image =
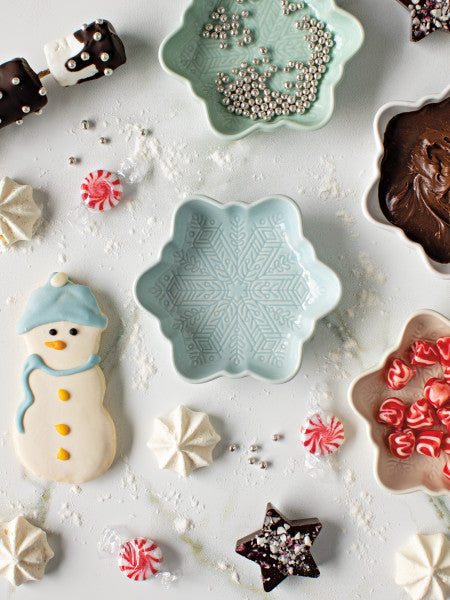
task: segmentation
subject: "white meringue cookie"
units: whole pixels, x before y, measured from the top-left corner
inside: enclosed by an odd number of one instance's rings
[[[22,516],[18,516],[8,523],[0,523],[0,572],[13,586],[19,586],[26,581],[43,579],[46,563],[55,555],[47,542],[47,535],[43,530],[31,524]]]
[[[37,224],[41,216],[41,208],[37,205],[33,199],[33,189],[28,185],[20,185],[8,177],[4,177],[0,182],[0,240],[7,246],[8,246],[20,240],[30,240],[32,237]]]
[[[221,438],[215,431],[210,422],[209,418],[205,413],[193,411],[185,406],[181,405],[164,416],[155,419],[153,432],[147,444],[150,449],[154,451],[160,469],[171,469],[175,471],[181,476],[186,477],[194,470],[211,464],[213,460],[212,455],[213,450]]]
[[[449,598],[450,584],[450,542],[444,534],[433,534],[429,535],[414,535],[404,547],[397,551],[396,558],[396,573],[395,580],[398,585],[403,586],[405,590],[413,600],[445,600]]]

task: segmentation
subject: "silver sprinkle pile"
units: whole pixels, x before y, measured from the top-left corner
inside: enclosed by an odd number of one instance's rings
[[[218,7],[211,13],[210,17],[211,21],[205,24],[201,33],[202,37],[207,39],[218,40],[220,49],[225,49],[229,47],[230,37],[235,38],[236,45],[240,47],[244,46],[252,42],[251,30],[245,27],[241,29],[241,17],[248,17],[249,13],[247,10],[242,10],[240,14],[236,13],[231,14],[231,18],[227,15],[224,7]],[[243,37],[238,37],[241,33]]]
[[[311,54],[307,64],[297,61],[290,61],[282,68],[285,73],[295,73],[295,81],[288,80],[284,84],[285,92],[271,89],[270,80],[278,69],[277,65],[271,64],[270,53],[266,47],[259,47],[259,57],[252,60],[250,64],[245,61],[241,63],[239,68],[232,68],[233,79],[226,73],[219,71],[216,76],[215,82],[217,91],[223,96],[222,102],[229,112],[255,120],[260,119],[268,121],[279,115],[304,114],[316,100],[319,82],[327,68],[326,64],[330,59],[330,54],[334,41],[331,33],[325,29],[325,24],[312,17],[306,15],[294,24],[297,29],[304,31],[304,36]],[[256,68],[265,65],[265,70],[261,72]]]
[[[290,2],[287,0],[281,0],[281,4],[282,14],[287,16],[288,15],[298,10],[302,10],[304,8],[304,4],[301,2]]]

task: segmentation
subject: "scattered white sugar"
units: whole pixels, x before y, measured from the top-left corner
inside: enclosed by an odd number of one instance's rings
[[[371,256],[366,252],[360,252],[358,258],[358,264],[356,268],[352,270],[354,276],[359,279],[363,279],[372,283],[380,286],[385,283],[387,278],[385,273],[384,273],[374,264]]]
[[[357,222],[355,218],[346,211],[343,209],[339,209],[336,213],[337,218],[341,221],[347,226],[349,227],[353,227],[356,223]]]
[[[191,496],[190,501],[192,507],[198,509],[196,510],[201,511],[205,510],[205,505],[193,496]]]
[[[110,493],[102,496],[99,496],[97,499],[98,502],[101,503],[108,501],[112,498],[112,495]]]
[[[224,169],[231,170],[233,163],[232,155],[228,152],[221,151],[217,148],[208,158],[221,168]]]
[[[58,263],[62,265],[66,263],[67,262],[67,258],[65,254],[62,253],[58,255]]]
[[[21,513],[25,512],[25,507],[23,503],[19,501],[15,500],[9,500],[8,505],[11,510],[17,513]]]
[[[77,527],[81,527],[83,523],[82,516],[79,512],[72,509],[68,503],[64,503],[61,507],[59,513],[60,523],[68,522],[73,525]]]
[[[335,163],[326,155],[319,158],[319,167],[315,173],[312,173],[312,177],[318,182],[317,190],[320,197],[334,199],[342,199],[353,193],[349,190],[343,190],[340,185],[337,178],[337,169]]]
[[[82,488],[78,485],[72,485],[70,489],[72,493],[78,495],[82,492]]]
[[[235,584],[239,584],[240,582],[240,576],[235,567],[225,561],[217,561],[216,566],[219,570],[223,572],[227,572],[230,574],[230,578]]]
[[[133,326],[132,331],[127,346],[127,351],[123,353],[123,357],[129,357],[133,366],[133,370],[132,389],[142,391],[144,391],[148,389],[150,379],[154,376],[157,371],[153,358],[148,351],[140,325],[136,322]]]
[[[350,484],[355,482],[355,477],[354,473],[351,469],[347,468],[344,473],[343,476],[345,483]]]
[[[119,241],[115,239],[107,239],[105,243],[104,250],[106,254],[109,254],[114,256],[118,256],[120,252],[121,248],[121,245]]]
[[[297,470],[299,465],[299,461],[298,459],[294,457],[290,457],[287,462],[286,466],[283,470],[283,475],[285,476],[289,476],[294,474]]]
[[[163,494],[158,492],[152,492],[152,495],[157,498],[165,502],[170,503],[176,508],[177,508],[181,500],[181,494],[180,492],[176,490],[172,490],[171,492],[167,494]]]
[[[354,523],[359,527],[363,528],[369,534],[373,535],[373,531],[371,526],[374,518],[374,514],[365,506],[366,501],[363,499],[350,498],[347,503],[349,513]]]
[[[192,521],[190,519],[181,517],[176,517],[178,518],[175,518],[173,523],[176,531],[179,535],[183,535],[187,533],[188,531],[192,529],[193,525]]]
[[[344,351],[341,347],[330,351],[325,357],[326,364],[334,369],[334,377],[340,380],[348,379],[350,377],[350,373],[344,368],[344,364],[346,364],[348,359],[353,355],[349,351]]]
[[[15,304],[17,299],[13,296],[8,296],[5,301],[5,304],[9,306],[10,305]]]
[[[377,306],[381,304],[382,300],[380,296],[371,290],[365,288],[360,291],[358,297],[359,305],[367,308]]]
[[[125,462],[124,465],[124,473],[122,477],[121,483],[121,487],[127,490],[133,500],[138,500],[139,497],[136,478],[130,467],[129,463]]]

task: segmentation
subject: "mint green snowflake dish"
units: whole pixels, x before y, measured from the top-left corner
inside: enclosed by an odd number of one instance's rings
[[[161,64],[165,70],[189,84],[193,94],[203,102],[211,128],[220,136],[230,139],[238,139],[256,130],[271,131],[283,125],[299,129],[317,129],[324,126],[331,118],[334,108],[334,90],[343,75],[345,65],[360,48],[364,38],[362,26],[356,18],[336,5],[334,0],[303,0],[299,2],[283,2],[279,0],[244,0],[238,4],[235,0],[193,0],[184,14],[181,26],[162,43],[159,54]]]
[[[135,285],[135,298],[140,305],[159,319],[162,331],[172,344],[174,365],[183,377],[192,382],[204,382],[220,376],[239,377],[250,375],[258,379],[279,383],[285,382],[294,376],[300,367],[303,343],[312,335],[316,321],[335,308],[341,296],[340,282],[334,272],[318,260],[310,243],[303,237],[300,212],[293,200],[280,196],[267,198],[253,204],[232,203],[222,204],[203,196],[188,199],[175,213],[173,238],[163,249],[159,262],[141,275]]]

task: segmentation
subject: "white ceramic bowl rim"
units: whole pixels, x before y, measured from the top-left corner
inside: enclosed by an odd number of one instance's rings
[[[383,105],[377,112],[374,119],[373,127],[377,151],[374,171],[374,175],[370,184],[363,195],[362,208],[363,212],[367,219],[373,222],[378,226],[390,231],[395,231],[397,235],[411,247],[419,252],[428,269],[435,274],[445,279],[450,279],[450,265],[441,264],[434,261],[427,255],[422,245],[409,239],[402,229],[392,224],[384,217],[380,220],[373,215],[370,209],[370,205],[376,201],[378,205],[378,188],[381,172],[380,173],[381,164],[384,153],[384,145],[383,140],[386,127],[388,123],[394,115],[403,112],[411,112],[420,109],[427,104],[442,101],[450,96],[450,84],[440,94],[431,94],[423,97],[416,101],[392,101]],[[448,271],[439,270],[447,267]]]

